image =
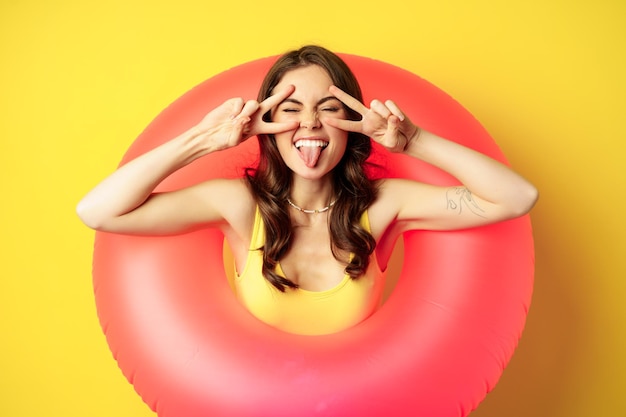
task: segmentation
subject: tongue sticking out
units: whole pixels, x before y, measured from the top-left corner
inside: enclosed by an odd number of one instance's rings
[[[315,167],[320,156],[322,149],[320,146],[301,146],[299,149],[299,154],[302,159],[307,167],[311,168]]]

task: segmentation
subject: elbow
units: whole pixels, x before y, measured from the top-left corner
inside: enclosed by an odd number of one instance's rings
[[[529,213],[535,205],[539,198],[539,192],[537,188],[531,184],[527,184],[524,190],[520,190],[516,204],[512,208],[512,217],[519,217]]]
[[[76,209],[76,213],[83,224],[92,229],[97,230],[102,230],[102,225],[100,221],[98,221],[97,217],[90,211],[87,203],[83,200],[77,204]]]
[[[531,210],[536,204],[539,198],[539,191],[534,185],[530,184],[526,193],[526,206],[524,211],[524,215],[525,214],[531,211]]]

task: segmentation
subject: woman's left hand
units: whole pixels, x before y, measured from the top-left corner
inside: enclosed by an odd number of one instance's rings
[[[335,86],[330,86],[329,91],[347,106],[357,112],[363,117],[358,121],[330,118],[326,120],[329,125],[342,130],[361,133],[371,138],[392,152],[402,152],[407,148],[410,141],[419,134],[419,128],[410,121],[393,101],[389,100],[382,102],[378,100],[372,100],[369,108],[353,97]]]

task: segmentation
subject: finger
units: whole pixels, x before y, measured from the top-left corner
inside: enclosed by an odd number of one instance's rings
[[[333,85],[329,87],[329,92],[332,94],[348,107],[362,115],[363,115],[369,110],[366,106],[358,100],[337,87]]]
[[[385,119],[388,119],[391,114],[392,114],[390,110],[383,103],[378,100],[375,99],[371,101],[370,106],[371,109]]]
[[[355,132],[362,133],[362,122],[336,118],[327,118],[324,122],[330,126],[344,131],[351,132]]]
[[[275,134],[289,131],[297,129],[299,126],[299,122],[295,121],[290,122],[279,122],[265,123],[263,127],[263,134]]]
[[[398,117],[393,115],[391,116],[390,116],[388,120],[386,134],[389,135],[397,135],[399,128],[400,121]]]
[[[399,134],[400,119],[394,115],[389,117],[388,122],[387,128],[385,136],[390,143],[385,144],[390,150],[397,151],[404,148],[406,143],[406,139],[402,140],[403,136]],[[391,138],[394,138],[393,142],[390,141]]]
[[[230,106],[231,109],[230,114],[230,118],[233,119],[238,116],[241,112],[243,108],[244,104],[244,100],[242,98],[238,97],[237,98],[233,98],[226,101]]]
[[[396,104],[396,103],[391,100],[387,100],[385,103],[386,106],[391,112],[393,114],[402,122],[404,121],[406,117],[405,115]]]
[[[237,115],[238,118],[245,117],[249,117],[253,115],[259,108],[259,103],[255,100],[249,100],[247,101],[246,101],[238,116]]]
[[[249,123],[250,119],[248,116],[242,116],[240,115],[235,118],[233,122],[234,126],[231,133],[231,142],[237,143],[243,139],[247,138],[246,132],[245,132],[247,124]]]
[[[264,100],[260,104],[260,109],[262,114],[266,113],[269,110],[275,107],[292,94],[296,87],[292,85],[289,85],[284,88],[278,91],[274,94]]]

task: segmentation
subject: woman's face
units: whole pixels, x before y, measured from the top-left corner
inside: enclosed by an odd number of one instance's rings
[[[334,83],[324,69],[316,65],[311,65],[291,70],[285,74],[273,91],[279,90],[289,85],[295,86],[295,91],[272,111],[272,119],[277,122],[296,121],[300,124],[298,129],[275,135],[278,149],[285,163],[295,174],[308,179],[316,179],[321,178],[330,172],[336,166],[343,156],[347,145],[347,132],[329,126],[324,122],[329,118],[348,118],[343,104],[328,91],[329,87]]]

